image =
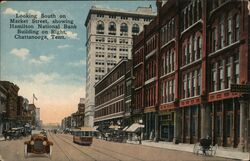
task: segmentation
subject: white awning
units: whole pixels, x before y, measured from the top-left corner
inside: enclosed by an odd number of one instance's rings
[[[128,132],[134,132],[139,128],[144,128],[144,125],[142,125],[138,123],[136,123],[132,124],[128,129],[125,130]]]
[[[126,127],[122,129],[122,131],[126,131],[128,128],[128,126],[126,126]]]
[[[99,131],[96,129],[100,126],[94,126],[93,129],[95,131]]]
[[[119,126],[117,125],[110,125],[109,128],[112,129],[117,130],[122,127]]]

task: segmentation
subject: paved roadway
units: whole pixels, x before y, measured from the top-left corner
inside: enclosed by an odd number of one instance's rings
[[[49,139],[54,143],[53,148],[53,152],[51,160],[47,155],[41,155],[29,154],[28,158],[24,158],[24,141],[29,139],[29,137],[17,140],[5,141],[0,141],[0,161],[52,161],[50,160],[57,161],[199,161],[230,160],[230,159],[221,158],[198,155],[198,156],[191,153],[157,148],[150,147],[139,145],[113,142],[95,139],[91,146],[83,146],[76,144],[72,143],[72,136],[67,134],[49,134]]]

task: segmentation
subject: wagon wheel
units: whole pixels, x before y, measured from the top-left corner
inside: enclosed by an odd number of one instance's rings
[[[27,158],[28,157],[28,153],[27,148],[28,147],[26,143],[24,146],[24,157]]]
[[[49,150],[50,148],[49,153],[49,158],[53,157],[52,156],[53,146],[51,144],[50,146]]]
[[[195,143],[197,144],[194,144],[193,151],[193,153],[198,155],[200,146],[199,143]]]

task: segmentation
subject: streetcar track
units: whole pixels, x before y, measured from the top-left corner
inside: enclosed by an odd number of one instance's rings
[[[99,149],[104,149],[110,151],[114,153],[118,153],[117,154],[125,156],[133,159],[138,160],[145,161],[139,158],[135,158],[137,157],[132,156],[119,152],[112,150],[111,149],[98,146],[94,145],[96,146],[95,147],[91,147],[93,149],[94,149],[100,153],[105,153],[103,152],[102,152],[99,150],[95,148],[96,147],[101,148]],[[67,137],[66,135],[67,138],[65,139],[69,140],[70,139],[71,140],[68,135]]]
[[[74,146],[70,143],[64,140],[65,139],[67,139],[68,140],[70,139],[62,137],[61,135],[60,137],[57,138],[59,138],[65,142],[66,142],[72,146],[76,148],[74,149],[76,149],[81,152],[84,153],[81,149],[75,146]],[[120,161],[120,159],[116,157],[113,157],[112,155],[105,153],[102,152],[98,150],[96,150],[98,153],[103,154],[116,160]],[[99,160],[97,159],[96,159],[93,157],[92,157],[95,161]],[[70,138],[71,142],[72,140]],[[64,139],[61,139],[63,138],[64,138]]]
[[[66,156],[69,161],[74,161],[69,158],[69,156],[71,156],[69,153],[67,155],[65,151],[63,149],[61,146],[59,146],[58,142],[55,140],[55,138],[51,135],[51,133],[49,133],[49,134],[55,145],[57,145],[61,151],[63,152],[64,155]],[[68,156],[69,155],[69,156]]]

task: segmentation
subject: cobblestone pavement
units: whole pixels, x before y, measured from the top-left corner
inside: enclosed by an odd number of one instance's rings
[[[198,156],[191,153],[150,147],[139,145],[113,142],[95,139],[91,146],[83,146],[76,144],[72,142],[72,136],[67,134],[49,134],[49,139],[54,143],[53,148],[53,153],[51,159],[46,155],[29,154],[28,158],[24,158],[24,141],[29,139],[29,137],[23,138],[18,140],[4,141],[0,141],[0,161],[41,161],[45,160],[62,161],[203,161],[232,160],[230,159],[198,155]]]

